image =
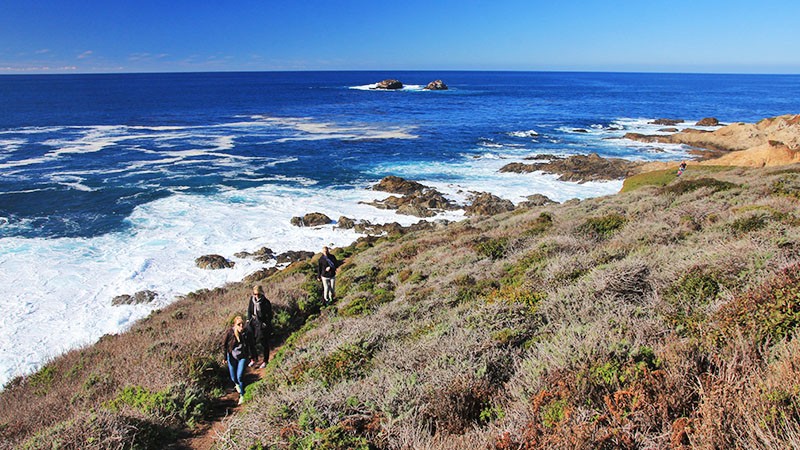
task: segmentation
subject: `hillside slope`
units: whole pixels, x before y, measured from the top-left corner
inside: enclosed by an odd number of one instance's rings
[[[261,382],[248,386],[244,411],[229,419],[218,448],[344,449],[761,448],[800,448],[800,225],[800,164],[778,168],[735,168],[709,173],[690,171],[663,187],[647,186],[615,196],[521,209],[504,214],[378,238],[365,238],[335,254],[346,261],[338,276],[338,302],[321,309],[313,261],[297,264],[261,281],[275,305],[278,351]],[[9,447],[52,448],[53,441],[65,448],[160,448],[176,440],[184,428],[204,420],[204,404],[229,388],[216,345],[223,329],[243,306],[249,282],[193,294],[138,324],[130,331],[61,357],[30,378],[14,380],[1,395],[0,436]]]

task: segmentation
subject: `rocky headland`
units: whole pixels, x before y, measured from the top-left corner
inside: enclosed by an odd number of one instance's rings
[[[676,133],[665,135],[648,135],[633,133],[626,134],[624,138],[638,141],[688,145],[697,149],[698,163],[705,165],[723,165],[757,167],[784,165],[800,161],[800,115],[784,115],[776,117],[767,118],[755,123],[733,123],[712,131],[686,128]],[[663,162],[641,166],[640,171],[654,170],[664,166]],[[696,126],[713,126],[716,120],[705,119]]]

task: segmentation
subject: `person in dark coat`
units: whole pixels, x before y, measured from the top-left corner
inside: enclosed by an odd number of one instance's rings
[[[273,314],[271,302],[266,297],[261,286],[257,285],[253,287],[253,292],[248,301],[248,311],[247,316],[248,326],[252,333],[257,351],[257,346],[261,345],[263,349],[263,361],[259,367],[264,368],[269,360],[269,355],[270,347],[269,342],[272,331],[272,322]],[[252,356],[251,366],[255,364],[258,354],[256,351]]]
[[[330,247],[324,246],[322,254],[318,262],[318,279],[322,282],[323,288],[323,302],[325,305],[329,305],[333,303],[335,299],[335,278],[336,270],[339,264],[334,255],[330,253],[329,248]]]
[[[244,326],[244,322],[241,316],[236,316],[233,323],[233,326],[226,331],[223,341],[224,358],[227,363],[231,380],[234,382],[236,390],[240,394],[238,403],[242,405],[244,389],[243,376],[246,364],[252,352],[252,347],[251,338],[247,330]]]

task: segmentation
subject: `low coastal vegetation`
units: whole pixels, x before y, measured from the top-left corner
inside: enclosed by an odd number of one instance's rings
[[[800,448],[800,216],[800,165],[757,169],[726,168],[643,174],[614,196],[524,208],[420,231],[400,230],[379,238],[366,237],[333,253],[341,261],[337,304],[324,308],[314,274],[315,260],[297,263],[260,281],[274,306],[277,350],[260,381],[247,386],[244,409],[228,418],[215,446],[221,449],[480,449]],[[235,284],[193,293],[134,325],[130,330],[54,359],[34,375],[10,381],[0,397],[0,441],[9,448],[164,448],[207,421],[211,402],[230,388],[218,345],[223,331],[244,308],[248,285]]]

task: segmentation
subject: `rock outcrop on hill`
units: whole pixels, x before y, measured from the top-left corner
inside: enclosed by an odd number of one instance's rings
[[[515,210],[515,208],[512,202],[489,193],[485,192],[480,192],[473,195],[471,204],[465,207],[465,216],[489,216]]]
[[[394,90],[403,89],[403,83],[398,80],[394,79],[387,79],[380,81],[373,89]]]
[[[448,90],[448,86],[441,80],[440,79],[431,82],[426,85],[425,90]]]
[[[637,168],[643,163],[617,158],[603,158],[595,153],[587,155],[576,155],[565,158],[557,157],[545,162],[537,162],[529,164],[516,162],[508,164],[499,169],[500,172],[529,173],[539,171],[560,175],[559,180],[583,183],[588,181],[609,180],[621,179],[638,172]]]
[[[705,160],[701,164],[713,164],[757,167],[789,164],[800,160],[800,114],[795,115],[786,115],[764,119],[754,124],[744,123],[736,123],[725,126],[713,131],[703,131],[689,128],[670,135],[645,135],[633,133],[626,134],[624,138],[645,142],[652,142],[682,144],[713,151],[703,154]]]
[[[116,306],[121,305],[143,304],[152,302],[159,295],[155,292],[150,290],[137,291],[133,296],[126,294],[121,295],[117,296],[112,299],[112,305]]]

